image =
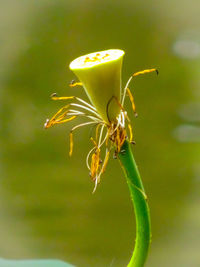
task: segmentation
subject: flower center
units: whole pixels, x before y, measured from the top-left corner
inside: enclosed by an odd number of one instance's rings
[[[87,56],[85,57],[84,64],[87,64],[89,62],[99,62],[99,63],[103,61],[107,61],[105,60],[104,59],[108,58],[106,59],[110,59],[107,57],[111,57],[110,56],[107,52],[104,56],[101,52],[101,55],[100,53],[96,53],[96,55],[91,57]]]
[[[111,49],[109,50],[108,50],[92,53],[82,56],[76,59],[70,64],[70,68],[72,69],[77,68],[89,68],[99,64],[108,62],[114,60],[116,60],[124,54],[123,50]]]

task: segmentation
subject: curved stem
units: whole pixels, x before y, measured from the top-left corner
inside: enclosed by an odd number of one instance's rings
[[[149,209],[146,196],[137,166],[135,161],[128,141],[125,141],[121,149],[121,152],[118,154],[121,165],[124,171],[130,192],[133,205],[135,213],[136,221],[136,237],[135,246],[132,257],[127,267],[143,267],[148,254],[148,252],[151,240],[151,235],[150,216]]]

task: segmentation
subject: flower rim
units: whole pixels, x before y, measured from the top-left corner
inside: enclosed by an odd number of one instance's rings
[[[108,50],[100,51],[92,53],[87,54],[79,57],[74,60],[70,63],[69,67],[71,70],[82,69],[89,69],[99,65],[108,63],[109,62],[118,60],[121,57],[126,53],[122,50],[118,49],[110,49]]]

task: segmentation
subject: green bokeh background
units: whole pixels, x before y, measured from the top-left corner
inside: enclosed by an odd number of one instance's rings
[[[73,263],[78,266],[126,266],[132,252],[135,235],[135,223],[126,182],[117,160],[110,160],[107,170],[96,193],[92,196],[93,184],[90,180],[85,163],[87,152],[91,148],[89,126],[75,133],[75,149],[72,159],[68,155],[69,146],[68,133],[74,122],[47,130],[42,129],[47,117],[51,117],[63,104],[51,101],[49,95],[55,91],[60,95],[75,95],[87,99],[81,87],[69,88],[68,83],[75,78],[68,68],[68,64],[75,58],[83,54],[116,47],[126,51],[123,67],[123,85],[132,73],[147,68],[156,67],[161,71],[159,76],[152,74],[138,77],[132,85],[139,117],[136,119],[131,115],[136,143],[133,150],[148,195],[152,218],[152,245],[146,267],[200,267],[200,214],[199,210],[200,202],[199,190],[200,186],[200,26],[199,12],[200,4],[198,0],[131,1],[127,0],[73,0],[42,1],[26,0],[0,0],[0,7],[0,180],[0,257],[9,258],[55,258]],[[127,109],[131,114],[131,106],[127,102]]]

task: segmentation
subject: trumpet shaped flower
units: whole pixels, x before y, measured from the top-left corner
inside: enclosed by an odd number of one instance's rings
[[[134,73],[129,79],[124,89],[122,91],[121,82],[121,73],[124,51],[117,49],[113,49],[109,50],[103,51],[88,54],[77,58],[70,63],[69,67],[75,74],[79,80],[78,82],[72,81],[70,84],[71,87],[76,86],[82,86],[84,89],[91,103],[89,103],[79,97],[73,96],[59,97],[55,93],[50,96],[54,100],[65,100],[70,102],[60,109],[51,119],[46,119],[45,128],[48,128],[54,125],[71,121],[80,116],[87,118],[88,121],[82,123],[74,126],[70,132],[70,149],[69,154],[72,155],[73,145],[73,132],[78,128],[89,125],[94,125],[96,128],[95,135],[91,139],[93,146],[87,156],[86,163],[90,173],[91,178],[95,183],[94,192],[96,189],[97,185],[100,181],[100,177],[104,173],[112,150],[114,150],[114,157],[120,152],[125,140],[128,139],[130,143],[134,143],[131,123],[124,105],[126,96],[128,96],[131,102],[134,113],[137,115],[133,96],[129,87],[130,82],[135,76],[155,71],[158,71],[155,69],[148,69]],[[104,158],[102,161],[102,146],[106,146]]]

